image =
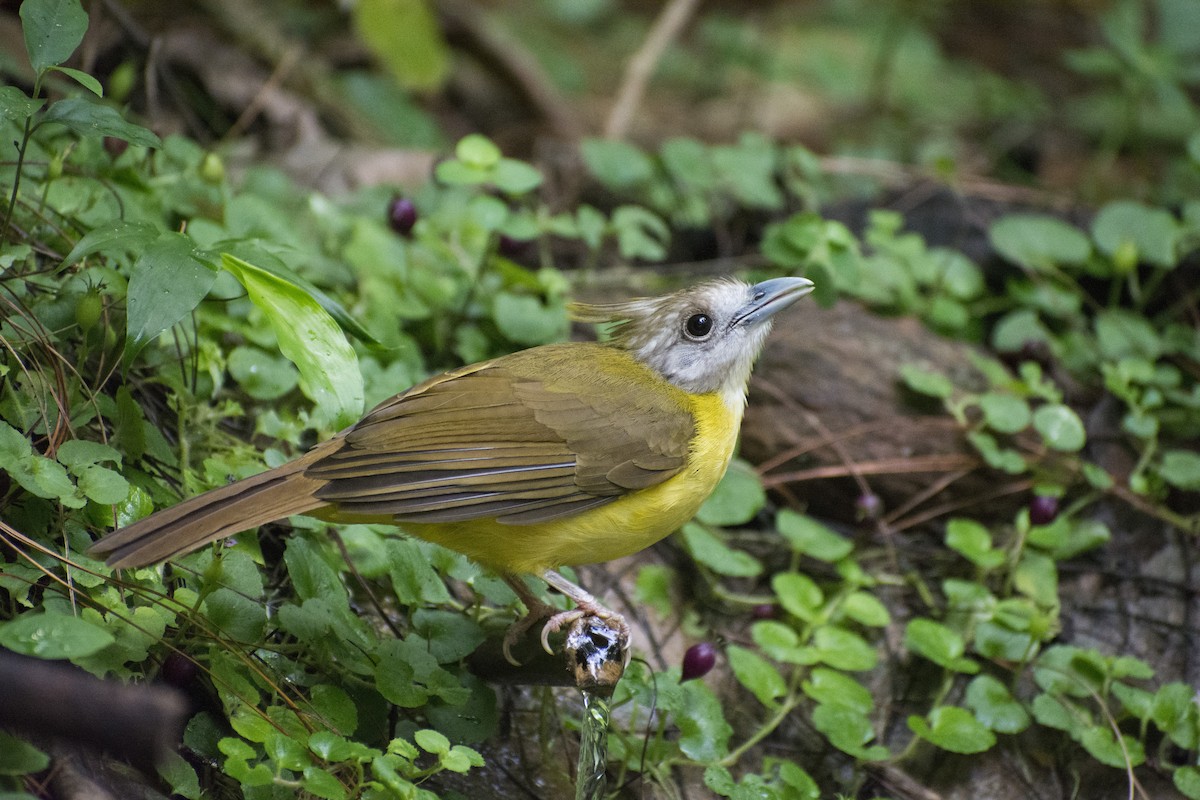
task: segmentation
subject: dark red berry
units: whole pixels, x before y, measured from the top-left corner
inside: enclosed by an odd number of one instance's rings
[[[530,241],[515,239],[504,234],[500,234],[497,247],[499,253],[504,256],[510,258],[515,258],[521,255],[528,247]]]
[[[683,657],[681,675],[681,681],[685,681],[703,677],[715,666],[717,653],[714,645],[708,642],[700,642],[688,648]]]
[[[390,201],[388,209],[388,223],[393,230],[402,236],[409,237],[418,219],[418,213],[415,205],[412,200],[406,197],[396,196]]]
[[[194,681],[199,671],[197,665],[190,659],[179,653],[171,653],[164,661],[160,673],[162,680],[166,683],[177,688],[185,689]]]
[[[111,136],[105,136],[103,140],[103,145],[105,150],[114,160],[125,152],[129,146],[129,142],[123,139]]]
[[[870,492],[866,492],[858,497],[855,502],[855,512],[857,520],[861,521],[866,520],[874,520],[878,519],[882,511],[883,504],[881,498],[877,495]]]
[[[766,603],[753,606],[751,612],[751,616],[756,620],[766,620],[775,618],[777,612],[777,608],[774,604]]]
[[[1047,525],[1054,521],[1059,512],[1059,501],[1057,497],[1046,495],[1040,495],[1033,497],[1029,504],[1029,514],[1030,522],[1035,525]]]

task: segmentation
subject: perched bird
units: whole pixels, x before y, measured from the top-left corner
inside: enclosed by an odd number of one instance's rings
[[[578,610],[552,615],[541,638],[578,617],[596,614],[628,632],[623,620],[553,568],[600,562],[635,553],[668,535],[690,519],[719,482],[733,456],[752,366],[772,325],[773,316],[813,290],[811,281],[791,276],[752,285],[733,279],[711,281],[664,296],[606,305],[574,305],[573,316],[580,321],[613,324],[605,343],[570,342],[536,347],[441,374],[381,403],[356,423],[292,462],[193,497],[105,536],[90,549],[115,567],[141,566],[190,552],[202,545],[293,514],[308,514],[336,522],[394,522],[407,533],[463,553],[506,577],[531,612],[506,638],[505,654],[516,635],[553,610],[534,597],[517,575],[536,574],[574,600]]]

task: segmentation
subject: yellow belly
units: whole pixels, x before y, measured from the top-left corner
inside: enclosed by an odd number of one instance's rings
[[[576,565],[601,562],[635,553],[664,538],[690,520],[724,475],[733,454],[742,416],[741,398],[731,406],[717,393],[690,396],[696,427],[685,469],[659,485],[628,494],[608,504],[566,518],[530,525],[503,524],[490,519],[444,524],[403,524],[404,531],[463,553],[493,570],[511,573],[538,573],[563,565]]]

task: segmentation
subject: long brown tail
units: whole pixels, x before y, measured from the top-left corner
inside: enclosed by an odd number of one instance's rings
[[[318,449],[299,459],[262,473],[207,492],[155,513],[99,540],[87,551],[93,555],[107,555],[107,564],[117,568],[142,566],[171,558],[194,550],[207,543],[295,514],[303,514],[328,505],[313,495],[326,481],[305,477],[304,470],[321,454]]]

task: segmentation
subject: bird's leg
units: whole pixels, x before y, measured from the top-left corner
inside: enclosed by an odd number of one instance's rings
[[[512,646],[522,638],[527,631],[542,619],[552,618],[559,610],[543,601],[529,589],[521,577],[507,574],[502,576],[505,582],[510,586],[527,609],[526,615],[512,624],[506,632],[502,645],[502,649],[505,659],[514,666],[521,665],[511,653]]]
[[[569,581],[553,570],[548,570],[541,575],[542,579],[572,600],[576,605],[575,609],[553,614],[543,628],[541,639],[543,649],[549,653],[553,652],[549,644],[549,636],[569,624],[588,616],[593,616],[602,620],[615,629],[622,644],[623,649],[627,647],[630,635],[630,628],[624,616],[602,605],[589,593],[581,587]]]
[[[532,592],[519,576],[503,575],[504,580],[513,590],[528,610],[527,614],[508,629],[501,647],[507,661],[516,666],[521,664],[511,655],[511,648],[534,624],[543,619],[547,619],[541,634],[541,642],[544,650],[553,656],[548,637],[566,626],[585,617],[594,616],[610,624],[617,632],[622,642],[627,643],[630,635],[629,625],[623,616],[600,604],[590,593],[551,570],[547,570],[540,577],[575,603],[577,608],[565,611],[559,611],[543,601]]]

